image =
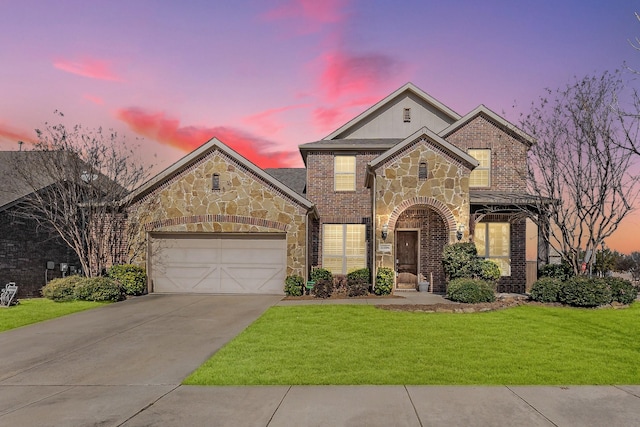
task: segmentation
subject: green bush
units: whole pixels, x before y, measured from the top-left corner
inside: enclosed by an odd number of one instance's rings
[[[480,279],[463,278],[460,278],[449,281],[447,289],[447,298],[453,301],[465,303],[474,303],[491,302],[495,301],[495,292],[491,283]]]
[[[77,284],[83,280],[83,277],[77,275],[74,275],[63,278],[52,279],[49,283],[42,288],[42,295],[46,298],[58,302],[71,301],[76,299],[75,288]]]
[[[630,281],[620,278],[616,277],[610,277],[605,279],[608,285],[611,292],[613,301],[616,301],[622,304],[630,304],[635,301],[638,295],[638,289],[632,285]]]
[[[305,285],[304,280],[301,276],[297,275],[286,276],[284,291],[286,295],[291,296],[300,296],[303,294],[304,286]]]
[[[559,293],[559,298],[560,302],[570,305],[580,307],[596,307],[602,305],[612,303],[612,294],[606,279],[582,277],[579,277],[573,277],[564,282]]]
[[[328,298],[332,295],[333,291],[333,281],[326,279],[321,279],[316,281],[312,290],[313,295],[319,298]]]
[[[563,283],[561,279],[553,277],[542,277],[533,284],[531,291],[531,298],[535,301],[547,303],[555,302],[559,302],[559,294]]]
[[[314,268],[316,269],[312,269],[310,276],[312,281],[316,282],[316,283],[321,280],[333,280],[333,276],[332,274],[329,270],[322,268]]]
[[[126,295],[141,295],[147,292],[146,275],[145,268],[130,264],[124,264],[122,265],[114,265],[107,272],[108,276],[119,282],[123,288]]]
[[[476,270],[478,275],[482,280],[489,281],[497,281],[501,276],[501,272],[498,264],[493,261],[485,259],[479,258],[473,262],[475,265],[472,270]]]
[[[447,276],[450,280],[463,277],[472,277],[476,275],[474,262],[477,258],[477,250],[475,244],[470,242],[465,242],[463,243],[457,243],[445,246],[442,260],[444,271]]]
[[[377,295],[389,295],[392,290],[395,273],[391,268],[385,267],[380,267],[377,271],[374,292]]]
[[[560,264],[548,264],[539,269],[538,273],[538,277],[549,277],[561,279],[563,281],[567,280],[574,275],[572,267],[566,263]]]
[[[362,269],[355,270],[347,274],[347,282],[356,280],[363,281],[369,284],[371,276],[370,271],[368,268],[360,268]]]
[[[126,295],[121,284],[115,280],[109,277],[95,277],[91,278],[84,278],[75,285],[75,295],[77,300],[94,301],[119,301],[125,299]]]

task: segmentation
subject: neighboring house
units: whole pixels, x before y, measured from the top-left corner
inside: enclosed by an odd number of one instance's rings
[[[52,278],[60,277],[79,265],[75,254],[56,233],[41,225],[34,219],[29,219],[16,215],[18,204],[32,193],[32,187],[18,179],[14,169],[17,164],[30,163],[29,156],[34,156],[33,152],[25,151],[0,151],[0,180],[2,184],[0,191],[0,287],[11,280],[18,285],[18,297],[39,297],[41,288]],[[43,179],[41,188],[48,186],[52,183]]]
[[[130,228],[144,251],[138,262],[147,264],[151,292],[282,293],[285,275],[297,274],[306,277],[313,267],[323,267],[341,275],[358,268],[370,267],[374,276],[378,267],[391,267],[397,272],[396,289],[414,289],[419,279],[433,281],[434,292],[446,291],[441,259],[445,244],[474,240],[480,255],[498,263],[501,269],[500,291],[525,292],[526,262],[526,221],[523,213],[532,197],[526,194],[525,176],[527,151],[534,142],[530,136],[482,105],[462,117],[409,82],[322,140],[299,146],[306,168],[262,170],[214,138],[133,192],[125,202],[129,208]]]

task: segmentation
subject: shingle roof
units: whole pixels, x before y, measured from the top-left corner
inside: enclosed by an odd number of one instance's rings
[[[545,198],[541,198],[535,195],[525,193],[475,190],[470,190],[470,204],[510,205],[521,204],[528,204],[537,205],[541,203],[551,203],[553,199]]]
[[[15,172],[15,168],[21,165],[29,165],[37,163],[37,156],[41,156],[43,152],[31,151],[0,151],[0,181],[2,184],[0,187],[0,210],[4,210],[17,201],[37,189],[43,188],[53,183],[52,177],[47,174],[32,175],[36,178],[40,177],[40,181],[35,183],[36,185],[29,184],[17,174]]]
[[[299,147],[301,151],[307,151],[315,149],[327,150],[332,149],[362,149],[385,150],[392,147],[403,140],[403,138],[380,138],[376,139],[344,139],[324,140],[312,142],[300,145]]]
[[[306,168],[269,168],[264,171],[297,193],[304,196],[306,187]]]

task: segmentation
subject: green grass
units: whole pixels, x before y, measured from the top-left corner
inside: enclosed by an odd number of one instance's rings
[[[36,298],[32,299],[21,299],[18,305],[7,308],[0,308],[0,332],[39,322],[77,312],[97,307],[106,304],[102,302],[76,301],[59,303],[43,298]]]
[[[523,306],[494,312],[462,314],[392,312],[369,306],[317,306],[273,307],[242,333],[213,356],[185,380],[185,384],[210,385],[253,385],[388,384],[527,385],[640,384],[640,304],[636,303],[629,308],[620,310],[608,309],[589,310],[557,307]]]

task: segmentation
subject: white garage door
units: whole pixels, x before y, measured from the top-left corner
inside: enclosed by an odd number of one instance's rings
[[[205,293],[243,293],[282,294],[286,270],[286,243],[284,235],[239,236],[235,235],[222,237],[218,234],[214,237],[203,235],[180,235],[160,236],[156,235],[151,238],[151,276],[154,292]]]

